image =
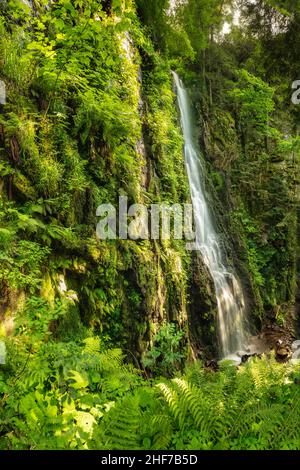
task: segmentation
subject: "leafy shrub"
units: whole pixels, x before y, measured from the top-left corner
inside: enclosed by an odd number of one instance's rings
[[[41,268],[43,263],[50,252],[49,248],[40,246],[38,243],[24,240],[21,240],[17,243],[13,244],[5,251],[0,253],[2,260],[0,271],[0,279],[7,281],[11,287],[17,289],[27,287],[29,290],[34,291],[40,286],[42,276],[41,275]]]
[[[184,331],[179,331],[175,324],[167,323],[162,326],[154,337],[153,346],[144,356],[143,361],[144,366],[148,368],[156,375],[172,376],[175,372],[179,370],[182,364],[182,360],[186,357],[183,349],[182,351],[182,340],[185,334]]]
[[[8,350],[7,364],[0,369],[0,393],[2,404],[0,411],[0,448],[19,449],[46,449],[87,448],[87,442],[91,438],[94,426],[113,405],[114,401],[122,397],[136,387],[140,382],[139,374],[131,365],[124,365],[122,352],[118,349],[106,351],[101,350],[99,338],[86,338],[82,344],[72,342],[60,343],[49,340],[49,322],[63,313],[60,305],[50,309],[36,299],[32,301],[23,314],[15,339],[6,341]]]

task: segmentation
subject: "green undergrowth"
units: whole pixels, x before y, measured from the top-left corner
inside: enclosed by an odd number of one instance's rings
[[[218,372],[207,370],[198,362],[189,365],[183,374],[174,371],[173,378],[167,379],[157,375],[150,379],[145,377],[145,373],[133,365],[126,364],[121,349],[107,349],[100,338],[90,336],[87,330],[81,340],[56,342],[51,331],[64,308],[61,304],[45,310],[45,306],[32,304],[27,306],[26,320],[20,316],[15,336],[5,341],[7,350],[6,364],[0,366],[0,449],[59,449],[160,450],[259,449],[263,450],[300,449],[299,422],[299,367],[288,364],[278,364],[273,358],[251,359],[244,365],[237,368],[229,362],[223,364]],[[170,370],[172,347],[167,356]],[[50,330],[44,327],[51,320]],[[173,355],[174,364],[179,359]]]

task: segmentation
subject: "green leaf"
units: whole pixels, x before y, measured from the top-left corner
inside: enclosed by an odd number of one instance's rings
[[[77,371],[75,370],[70,370],[69,377],[70,380],[72,381],[71,386],[76,389],[81,389],[86,388],[89,384],[89,380]]]

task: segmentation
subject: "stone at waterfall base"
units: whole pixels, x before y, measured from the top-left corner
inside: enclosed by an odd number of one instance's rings
[[[271,344],[270,342],[265,339],[263,335],[257,335],[249,338],[248,344],[244,351],[239,351],[223,358],[217,362],[218,366],[226,363],[230,363],[234,366],[238,367],[247,362],[251,358],[256,357],[261,358],[265,353],[268,357],[273,352],[277,361],[282,363],[289,362],[293,364],[300,364],[300,340],[297,340],[292,343],[287,341],[284,339],[278,339]],[[212,366],[214,361],[210,361],[207,365],[208,369],[215,370]]]

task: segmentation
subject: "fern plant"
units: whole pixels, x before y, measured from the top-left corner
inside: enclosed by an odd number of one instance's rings
[[[287,448],[289,442],[295,443],[300,436],[300,432],[296,423],[299,418],[299,405],[300,390],[289,378],[291,368],[276,363],[274,359],[265,360],[252,360],[237,372],[235,367],[227,365],[217,374],[206,373],[196,367],[187,373],[191,381],[180,379],[174,379],[169,383],[162,383],[158,385],[176,425],[177,430],[175,442],[176,446],[200,449],[211,449],[215,448],[232,449],[278,449]]]

